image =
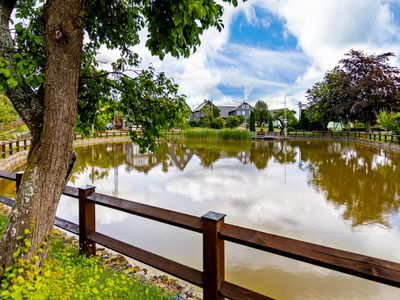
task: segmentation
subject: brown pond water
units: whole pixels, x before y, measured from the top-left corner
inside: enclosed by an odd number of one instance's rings
[[[227,214],[226,222],[289,237],[400,262],[400,169],[400,155],[392,154],[368,146],[350,143],[315,141],[290,141],[292,142],[212,143],[189,142],[182,144],[162,145],[157,153],[140,155],[136,146],[130,143],[98,145],[77,149],[78,162],[70,184],[77,186],[88,184],[97,185],[96,191],[144,203],[200,216],[211,210]],[[226,248],[226,277],[230,281],[280,299],[400,299],[400,289],[390,287],[270,254],[227,243]],[[98,231],[196,268],[201,269],[201,237],[197,234],[101,207],[97,207],[96,214]],[[58,216],[76,222],[78,217],[77,203],[75,199],[63,198],[58,209]],[[13,195],[14,186],[4,181],[0,183],[0,195]]]

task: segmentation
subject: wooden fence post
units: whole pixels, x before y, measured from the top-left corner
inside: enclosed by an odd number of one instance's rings
[[[203,224],[203,298],[209,300],[220,300],[224,298],[219,295],[218,290],[221,280],[224,280],[225,274],[225,265],[224,240],[218,238],[218,232],[221,226],[224,222],[224,217],[227,215],[214,212],[209,212],[202,216]]]
[[[27,139],[25,139],[23,140],[24,150],[27,150]]]
[[[81,254],[91,255],[95,255],[96,253],[95,243],[87,239],[87,234],[95,231],[95,204],[87,202],[87,196],[95,192],[95,187],[87,185],[78,189],[79,193],[79,246]]]
[[[4,143],[2,143],[1,146],[1,155],[3,159],[6,158],[6,148],[5,150],[6,147]]]
[[[13,142],[11,142],[13,141],[9,142],[9,155],[12,155],[13,153]]]
[[[16,152],[19,152],[20,151],[19,146],[20,148],[19,141],[20,140],[16,140]]]
[[[25,173],[22,171],[18,171],[20,172],[16,172],[16,190],[18,193],[21,184],[23,175]]]

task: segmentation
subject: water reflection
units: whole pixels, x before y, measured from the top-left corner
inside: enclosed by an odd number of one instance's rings
[[[156,153],[147,153],[141,154],[137,146],[133,144],[100,145],[76,149],[79,159],[70,182],[75,183],[77,177],[81,174],[88,174],[92,183],[98,180],[105,180],[112,176],[117,185],[118,166],[124,166],[126,172],[136,171],[146,174],[159,165],[165,174],[172,168],[183,172],[194,156],[199,160],[202,167],[210,170],[220,160],[228,158],[237,159],[241,164],[255,166],[259,171],[266,169],[271,161],[283,165],[295,165],[302,171],[306,172],[308,176],[308,184],[312,185],[318,192],[323,192],[327,200],[338,209],[344,208],[342,215],[344,219],[350,221],[353,226],[376,223],[386,226],[391,226],[389,219],[394,214],[398,214],[400,202],[399,192],[400,174],[398,167],[399,163],[399,157],[364,145],[329,142],[297,141],[288,143],[284,142],[222,143],[212,143],[190,142],[179,144],[162,144]],[[117,197],[118,186],[115,186],[113,192]],[[3,186],[2,190],[13,189]]]
[[[338,208],[344,207],[343,218],[350,221],[354,226],[377,223],[390,227],[389,215],[398,213],[400,204],[399,193],[400,173],[398,168],[399,164],[399,155],[391,155],[381,150],[373,150],[368,146],[357,144],[327,143],[322,147],[316,147],[311,143],[302,143],[297,146],[301,148],[301,163],[306,164],[309,175],[309,181],[316,189],[324,192],[327,200]]]
[[[77,186],[93,182],[98,192],[199,216],[211,210],[227,214],[226,222],[303,240],[396,261],[400,261],[400,246],[399,181],[399,156],[358,144],[315,141],[292,141],[288,142],[216,143],[187,142],[178,144],[163,144],[156,153],[140,154],[137,147],[131,143],[100,145],[76,149],[79,158],[70,183]],[[226,243],[226,272],[228,280],[279,299],[400,299],[399,290],[269,254]],[[201,239],[199,235],[102,207],[96,207],[96,225],[98,231],[147,250],[201,270]],[[76,201],[63,198],[56,213],[61,217],[77,223],[78,209]],[[0,187],[2,194],[13,193],[15,187],[3,180]]]

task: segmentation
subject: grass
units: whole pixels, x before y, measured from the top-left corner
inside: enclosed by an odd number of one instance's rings
[[[185,139],[202,140],[240,140],[242,141],[251,140],[252,137],[252,133],[246,130],[234,129],[215,129],[199,128],[194,129],[183,130],[183,136]]]
[[[97,256],[89,258],[79,254],[75,243],[71,243],[70,239],[66,239],[64,235],[56,231],[52,236],[48,256],[43,265],[39,268],[35,265],[36,258],[30,261],[20,259],[14,266],[6,271],[0,289],[0,299],[7,299],[174,299],[175,295],[169,294],[157,287],[140,278],[123,271],[114,271],[104,266]],[[0,234],[8,220],[4,215],[0,215]]]
[[[25,125],[23,125],[12,129],[8,131],[2,130],[0,133],[0,141],[5,141],[18,139],[22,134],[27,134],[25,133],[29,132],[28,127]]]
[[[5,228],[7,221],[7,216],[1,213],[1,210],[0,213],[0,236]]]

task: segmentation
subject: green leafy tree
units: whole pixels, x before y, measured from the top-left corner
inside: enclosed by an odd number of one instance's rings
[[[147,148],[153,151],[155,150],[155,142],[161,135],[162,131],[171,128],[181,126],[190,114],[190,111],[185,101],[185,97],[178,94],[178,86],[170,79],[166,77],[163,73],[157,74],[153,68],[141,72],[139,76],[133,79],[126,77],[122,78],[121,83],[121,89],[125,92],[121,94],[120,106],[128,122],[141,129],[139,134],[137,131],[131,131],[131,135],[143,150]]]
[[[250,116],[249,124],[249,128],[251,132],[255,132],[256,130],[255,124],[255,120],[254,111],[251,111]]]
[[[337,117],[342,114],[334,110],[334,106],[333,101],[331,97],[331,92],[339,88],[339,84],[340,80],[335,79],[342,76],[340,70],[333,70],[325,74],[324,81],[316,83],[312,88],[307,91],[307,95],[308,103],[303,113],[303,117],[308,119],[312,123],[316,123],[318,128],[318,129],[325,130],[327,129],[327,124],[331,121],[337,121],[341,120]],[[343,94],[339,95],[336,97],[343,97],[342,101],[344,102],[347,96]]]
[[[200,45],[200,35],[211,26],[221,30],[223,6],[215,1],[179,0],[151,1],[57,0],[40,1],[25,0],[0,1],[0,89],[5,92],[32,133],[32,142],[24,176],[0,246],[0,278],[5,267],[10,266],[19,242],[18,238],[29,225],[31,233],[29,240],[31,246],[24,257],[32,258],[52,228],[57,206],[62,192],[73,168],[76,156],[72,148],[73,134],[77,117],[77,106],[79,111],[80,125],[93,124],[94,112],[98,101],[109,101],[113,92],[121,96],[125,88],[129,88],[127,71],[138,68],[139,57],[131,49],[140,42],[139,33],[144,28],[148,32],[146,45],[152,54],[162,58],[167,54],[186,57]],[[120,51],[120,58],[112,64],[113,72],[101,71],[95,58],[101,47]],[[11,34],[9,28],[11,16],[14,12],[19,21],[15,25],[15,38]],[[149,95],[147,91],[142,94],[136,94],[135,101],[140,97],[144,102]],[[144,82],[159,77],[141,73]],[[153,130],[144,130],[145,134],[157,136],[158,127]],[[176,116],[185,114],[174,109],[166,113]],[[155,141],[152,137],[138,136],[137,139],[145,138],[143,143]],[[169,90],[168,95],[174,96],[174,85],[167,84]],[[166,100],[162,93],[155,93],[156,97],[161,94],[160,103]],[[165,88],[165,80],[155,86]],[[237,0],[222,0],[236,5]],[[154,111],[158,118],[164,111]],[[129,79],[135,81],[135,76]]]
[[[268,107],[266,103],[264,101],[260,100],[258,100],[254,108],[255,121],[258,127],[260,127],[265,123],[268,121],[269,113]]]
[[[376,117],[378,125],[387,132],[390,131],[395,130],[400,127],[399,126],[400,118],[400,113],[390,112],[386,110],[381,110],[377,115]]]
[[[286,123],[288,128],[290,127],[295,128],[298,122],[295,116],[295,112],[292,110],[287,109],[286,111],[287,123]],[[277,120],[279,119],[284,120],[285,118],[285,111],[284,109],[280,109],[275,111],[274,112],[274,119]]]
[[[8,124],[13,122],[17,120],[18,116],[18,114],[14,108],[10,100],[5,96],[0,94],[0,124]]]
[[[220,110],[214,105],[213,105],[211,101],[210,104],[206,105],[201,109],[202,115],[203,115],[200,123],[202,127],[207,127],[211,128],[215,118],[218,118],[220,115]]]
[[[330,115],[345,122],[352,121],[352,122],[361,121],[365,123],[368,132],[370,129],[370,125],[376,120],[376,114],[383,109],[387,109],[396,111],[400,110],[400,69],[389,65],[390,58],[394,57],[394,53],[385,53],[377,55],[368,55],[361,51],[351,50],[344,58],[339,61],[339,65],[327,73],[322,82],[317,84],[309,91],[308,96],[311,101],[310,107],[316,106],[320,117],[326,114]]]
[[[274,132],[273,123],[271,115],[269,116],[268,127],[268,131],[270,132]]]

